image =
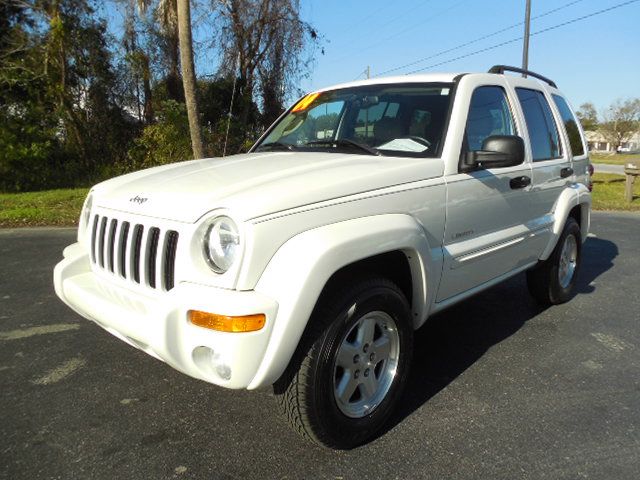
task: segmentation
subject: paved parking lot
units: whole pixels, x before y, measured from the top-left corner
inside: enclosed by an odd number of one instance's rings
[[[168,478],[228,479],[423,479],[517,479],[640,479],[640,216],[597,212],[593,218],[593,236],[586,244],[577,297],[567,304],[541,311],[527,295],[523,274],[435,317],[417,333],[415,358],[407,395],[389,430],[374,442],[350,452],[332,452],[309,445],[296,436],[276,414],[270,390],[228,391],[187,377],[123,343],[73,313],[55,298],[50,275],[63,247],[72,241],[76,232],[68,229],[0,230],[0,479],[145,479]]]

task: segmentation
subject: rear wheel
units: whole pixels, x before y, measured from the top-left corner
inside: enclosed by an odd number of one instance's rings
[[[412,351],[412,331],[409,306],[404,296],[397,286],[382,277],[356,282],[345,293],[326,296],[314,313],[298,353],[283,376],[273,387],[284,414],[290,423],[300,434],[321,445],[333,448],[348,449],[366,442],[377,434],[391,415],[406,382]]]
[[[581,232],[578,224],[573,217],[568,217],[564,229],[553,252],[547,260],[541,262],[535,267],[527,272],[527,282],[530,293],[541,305],[547,305],[564,303],[570,299],[576,280],[580,265],[581,255]]]

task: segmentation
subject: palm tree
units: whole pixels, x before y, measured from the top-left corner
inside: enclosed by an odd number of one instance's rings
[[[194,158],[204,158],[204,152],[202,134],[199,122],[199,113],[196,94],[196,78],[193,58],[193,47],[191,27],[190,0],[159,0],[157,7],[157,18],[162,28],[169,32],[177,30],[178,34],[183,83],[192,147]],[[138,0],[138,5],[141,11],[145,11],[154,0]]]

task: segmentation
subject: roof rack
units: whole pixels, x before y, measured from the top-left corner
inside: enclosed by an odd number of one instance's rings
[[[508,71],[525,74],[539,79],[547,83],[552,87],[557,88],[557,86],[555,82],[541,75],[534,72],[528,70],[510,66],[502,65],[495,65],[489,69],[488,73],[502,74],[506,71]]]

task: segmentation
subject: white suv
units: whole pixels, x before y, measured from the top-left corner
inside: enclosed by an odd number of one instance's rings
[[[430,315],[525,270],[530,291],[541,304],[556,304],[570,299],[590,221],[590,167],[584,135],[572,110],[553,82],[537,74],[499,65],[487,73],[435,74],[376,79],[335,86],[305,96],[279,118],[247,154],[177,163],[130,174],[95,185],[87,198],[80,220],[77,243],[67,247],[54,273],[56,293],[70,307],[120,339],[191,376],[223,387],[252,389],[272,385],[287,418],[298,432],[315,442],[335,448],[351,448],[376,436],[401,396],[412,358],[413,333]],[[503,73],[508,70],[529,74],[529,79]]]

